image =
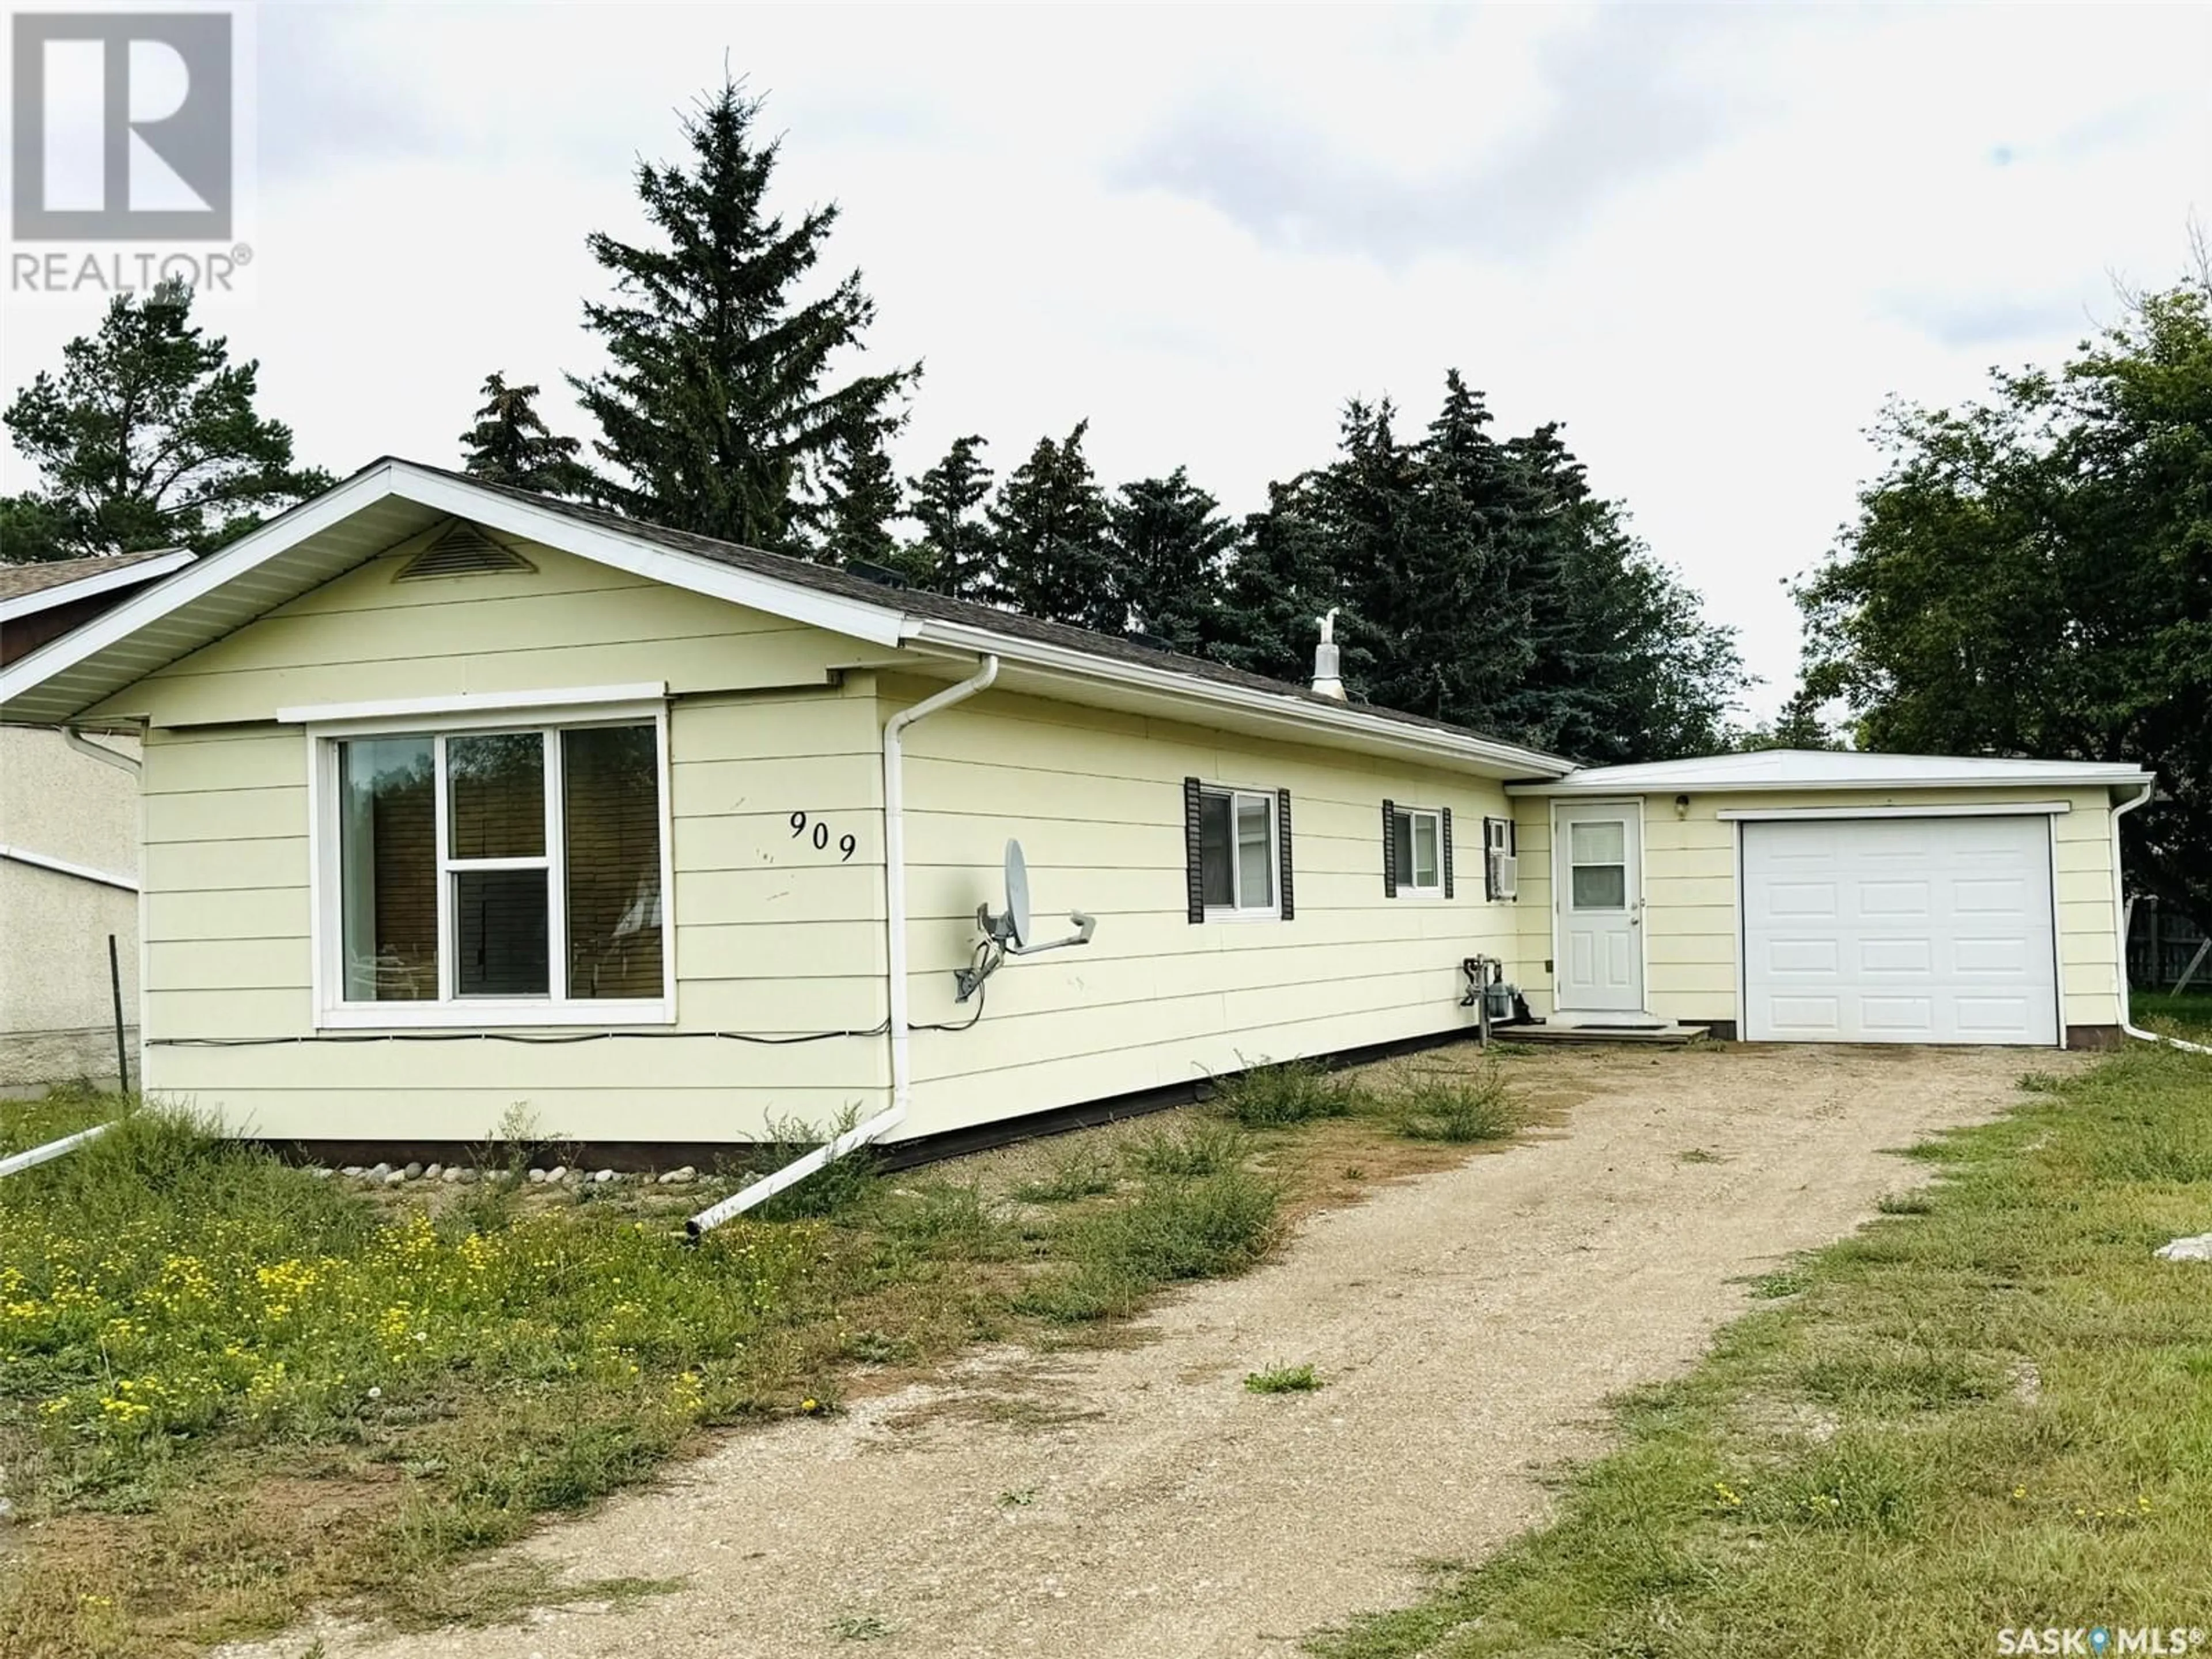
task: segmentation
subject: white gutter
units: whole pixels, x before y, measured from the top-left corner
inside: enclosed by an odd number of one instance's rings
[[[906,727],[986,690],[996,680],[1000,664],[997,655],[986,655],[976,673],[893,715],[884,726],[883,750],[888,1011],[887,1025],[891,1075],[891,1103],[887,1110],[844,1132],[823,1146],[691,1217],[686,1229],[692,1238],[757,1206],[901,1124],[910,1107],[909,1005],[908,981],[908,904],[904,854],[902,734]]]
[[[909,640],[1004,658],[1010,662],[1096,684],[1116,684],[1174,696],[1192,711],[1209,706],[1272,717],[1292,728],[1316,726],[1360,738],[1368,744],[1422,756],[1511,769],[1522,774],[1567,774],[1573,764],[1563,757],[1522,746],[1381,714],[1352,705],[1300,697],[1291,687],[1277,691],[1235,684],[1178,671],[1174,665],[1135,663],[975,626],[924,618],[909,632]],[[1181,717],[1200,724],[1194,712]]]
[[[2121,817],[2148,801],[2155,787],[2154,781],[2145,783],[2138,795],[2113,807],[2111,815],[2112,861],[2118,929],[2120,1028],[2125,1036],[2167,1045],[2194,1054],[2212,1054],[2211,1047],[2142,1030],[2131,1024],[2130,993],[2127,965],[2127,909],[2119,901],[2121,884]]]
[[[11,861],[134,894],[140,890],[139,883],[132,878],[114,874],[0,842],[0,860]]]
[[[96,1126],[4,1158],[0,1158],[0,1177],[5,1177],[59,1158],[100,1137],[113,1127],[112,1122]]]

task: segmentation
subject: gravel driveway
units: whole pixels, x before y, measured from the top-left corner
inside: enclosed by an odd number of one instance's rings
[[[1312,1217],[1279,1261],[1240,1279],[1199,1286],[1165,1303],[1129,1346],[1045,1355],[1003,1350],[975,1356],[931,1384],[860,1402],[842,1417],[739,1433],[653,1489],[544,1533],[525,1549],[575,1577],[683,1577],[684,1589],[623,1603],[543,1611],[521,1626],[395,1638],[330,1622],[242,1653],[292,1657],[319,1636],[332,1658],[593,1659],[647,1653],[674,1659],[869,1652],[922,1656],[1289,1656],[1309,1629],[1413,1595],[1421,1559],[1476,1557],[1547,1515],[1546,1472],[1603,1449],[1607,1397],[1687,1369],[1718,1326],[1747,1305],[1741,1278],[1852,1230],[1881,1196],[1924,1177],[1887,1151],[2001,1110],[2023,1070],[2065,1063],[2065,1057],[2006,1050],[1726,1048],[1553,1051],[1513,1062],[1517,1081],[1577,1102],[1529,1145],[1381,1189],[1368,1203]],[[1328,1384],[1316,1394],[1257,1397],[1241,1387],[1245,1372],[1276,1362],[1315,1364]]]

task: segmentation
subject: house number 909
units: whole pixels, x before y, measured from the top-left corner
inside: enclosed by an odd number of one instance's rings
[[[805,836],[817,850],[828,851],[832,844],[832,832],[827,823],[817,819],[811,820],[805,811],[794,811],[790,816],[791,835],[794,840]],[[849,861],[857,850],[857,841],[854,835],[848,833],[836,837],[836,846],[842,861]]]

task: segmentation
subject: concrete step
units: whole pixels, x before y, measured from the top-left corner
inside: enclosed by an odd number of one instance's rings
[[[1573,1026],[1519,1024],[1494,1028],[1497,1041],[1559,1043],[1627,1043],[1658,1046],[1683,1046],[1708,1039],[1708,1027],[1684,1025],[1609,1027],[1583,1023]]]

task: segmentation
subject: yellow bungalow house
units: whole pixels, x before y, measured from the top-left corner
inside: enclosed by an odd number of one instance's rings
[[[1364,1050],[1469,1031],[1468,958],[1492,958],[1533,1016],[1555,1025],[1700,1025],[1756,1040],[2096,1042],[2124,1023],[2114,817],[2150,786],[2132,768],[1855,756],[1750,756],[1607,770],[1156,650],[385,459],[0,672],[0,720],[140,738],[145,1087],[217,1114],[235,1132],[323,1148],[466,1146],[520,1103],[550,1132],[643,1160],[853,1114],[887,1140],[961,1136],[1041,1115],[1156,1097],[1259,1060]],[[1025,853],[1032,944],[1091,926],[1087,944],[1003,960],[1006,842]]]

